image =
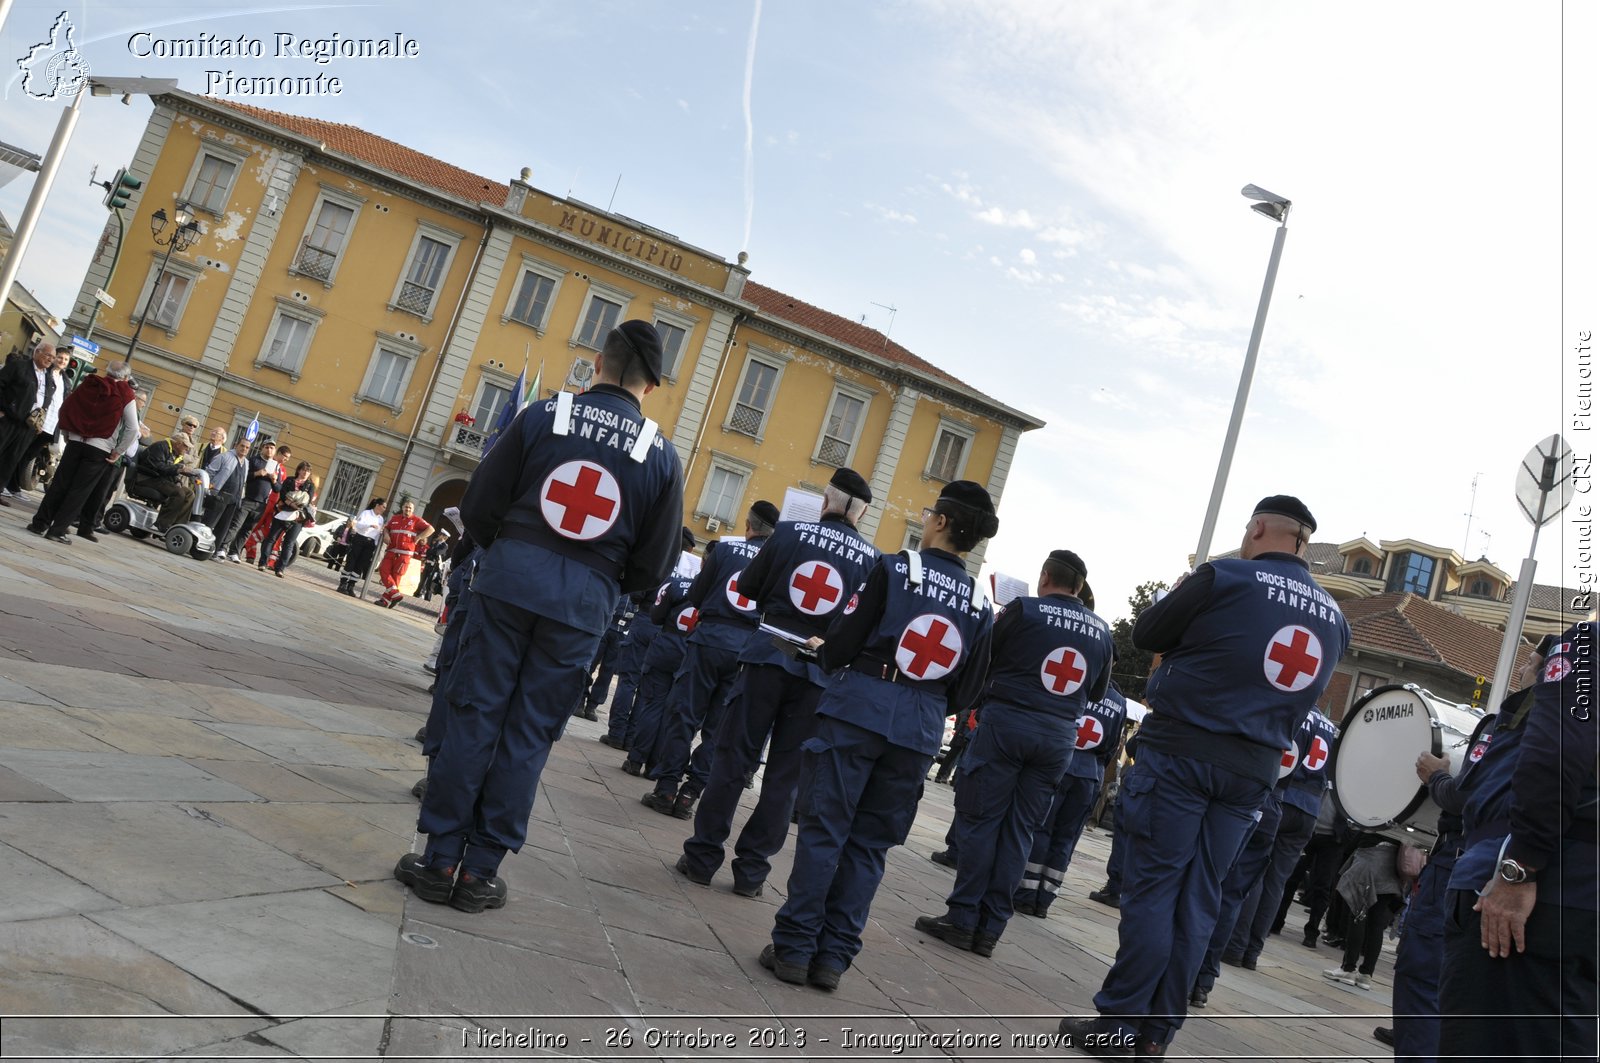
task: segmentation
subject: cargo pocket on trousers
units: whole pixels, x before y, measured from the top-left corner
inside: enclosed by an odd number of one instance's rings
[[[988,774],[984,770],[986,762],[969,751],[964,754],[958,767],[955,787],[954,808],[957,813],[970,816],[977,815],[984,808],[983,793]]]
[[[817,814],[817,795],[816,778],[819,759],[832,752],[832,743],[823,738],[813,737],[800,744],[799,749],[802,761],[800,778],[796,801],[796,814],[801,817]]]
[[[1136,770],[1131,772],[1125,782],[1123,791],[1119,798],[1125,828],[1129,835],[1145,838],[1153,837],[1155,824],[1154,798],[1155,778],[1151,773]]]

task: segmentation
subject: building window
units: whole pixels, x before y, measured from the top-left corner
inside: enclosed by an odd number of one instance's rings
[[[542,332],[547,320],[557,283],[555,279],[530,269],[525,269],[513,297],[511,306],[507,313],[507,319],[517,321]]]
[[[1468,596],[1492,599],[1498,598],[1496,584],[1487,578],[1479,577],[1471,582],[1466,592]]]
[[[741,471],[713,464],[708,478],[700,509],[702,515],[719,521],[725,525],[731,525],[742,501],[747,475]]]
[[[1429,595],[1434,572],[1437,565],[1436,559],[1414,552],[1398,554],[1393,561],[1386,591],[1391,592],[1411,592],[1425,598]]]
[[[493,429],[510,398],[512,388],[501,386],[485,381],[481,386],[471,414],[475,422],[475,426],[485,433]]]
[[[916,521],[907,521],[905,537],[902,549],[912,551],[921,551],[924,531],[923,525]]]
[[[849,464],[859,437],[869,397],[867,393],[837,383],[813,457],[816,462],[831,466],[844,466]]]
[[[622,305],[597,295],[592,295],[585,310],[585,314],[574,341],[578,345],[600,351],[606,337],[619,321]]]
[[[313,211],[311,225],[303,237],[291,272],[322,281],[326,285],[331,286],[338,264],[347,245],[356,214],[357,207],[351,203],[335,201],[325,194]]]
[[[961,479],[964,471],[974,432],[971,428],[941,419],[929,461],[926,477],[948,482]]]
[[[1373,690],[1386,684],[1388,679],[1370,673],[1360,672],[1353,690],[1351,704],[1354,704]]]
[[[662,381],[675,380],[680,371],[685,350],[696,324],[695,318],[658,309],[654,315],[654,323],[663,344],[663,362]]]
[[[357,397],[357,402],[370,401],[380,404],[398,412],[415,363],[424,350],[421,345],[388,333],[379,333],[379,341],[375,348]]]
[[[163,273],[157,281],[147,315],[148,322],[159,326],[169,331],[175,331],[191,286],[191,279],[169,271]]]
[[[298,381],[308,355],[311,342],[322,314],[320,310],[289,299],[278,298],[278,307],[266,334],[266,340],[254,363],[256,368],[267,367],[288,373],[294,381]]]
[[[376,471],[370,467],[342,458],[335,458],[327,483],[327,487],[322,496],[320,509],[352,516],[362,511],[369,498]]]
[[[760,438],[777,389],[782,370],[781,366],[762,361],[752,356],[747,361],[740,387],[731,410],[726,427],[734,431]]]
[[[1372,561],[1371,557],[1361,556],[1354,559],[1351,564],[1349,571],[1353,574],[1365,576],[1370,576],[1372,573]]]
[[[422,316],[427,316],[431,313],[451,250],[448,245],[428,237],[420,237],[396,300],[397,308]]]
[[[228,203],[233,185],[239,171],[240,158],[232,158],[211,148],[203,149],[191,174],[184,200],[191,207],[205,210],[215,215],[220,215]]]

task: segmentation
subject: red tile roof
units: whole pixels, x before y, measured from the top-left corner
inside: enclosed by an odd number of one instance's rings
[[[1468,676],[1493,675],[1503,634],[1498,630],[1456,614],[1411,593],[1389,593],[1368,598],[1349,600],[1339,603],[1352,630],[1352,647],[1361,650],[1395,653],[1411,659],[1432,662]],[[1517,649],[1516,666],[1520,667],[1532,651],[1525,643]]]
[[[743,290],[742,297],[770,315],[884,359],[907,366],[927,375],[956,384],[970,391],[975,391],[957,378],[933,365],[874,329],[802,301],[752,280],[747,280]]]
[[[488,201],[497,204],[505,202],[508,186],[470,172],[354,126],[272,111],[220,97],[205,97],[206,102],[225,106],[259,121],[323,143],[330,151],[350,157],[415,183],[473,203]]]

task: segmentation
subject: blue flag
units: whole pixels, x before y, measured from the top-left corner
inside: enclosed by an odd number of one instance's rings
[[[259,433],[259,414],[252,419],[246,430],[244,439],[248,442],[254,443]]]
[[[490,430],[485,437],[482,453],[487,454],[497,440],[510,426],[525,404],[525,367],[517,378],[512,390]]]

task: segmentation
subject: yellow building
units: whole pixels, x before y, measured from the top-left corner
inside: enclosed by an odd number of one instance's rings
[[[686,472],[685,521],[703,537],[737,522],[756,497],[781,502],[788,487],[818,490],[838,464],[865,475],[875,495],[863,528],[885,550],[919,542],[918,515],[950,478],[977,479],[1000,501],[1020,435],[1043,424],[963,384],[877,332],[750,281],[743,254],[735,264],[639,222],[534,189],[528,172],[503,185],[353,127],[177,92],[160,97],[129,169],[146,183],[129,205],[123,247],[107,238],[86,276],[68,324],[81,329],[95,312],[94,290],[103,287],[116,301],[93,322],[103,358],[120,357],[148,306],[133,365],[141,381],[155,387],[149,420],[157,432],[172,428],[183,411],[239,432],[254,418],[323,480],[322,508],[351,513],[374,494],[416,497],[433,518],[459,498],[519,373],[542,371],[543,393],[584,388],[608,328],[629,317],[653,320],[667,347],[666,380],[644,403],[678,448]],[[143,234],[150,214],[183,205],[198,217],[205,234],[192,249],[170,256]]]

